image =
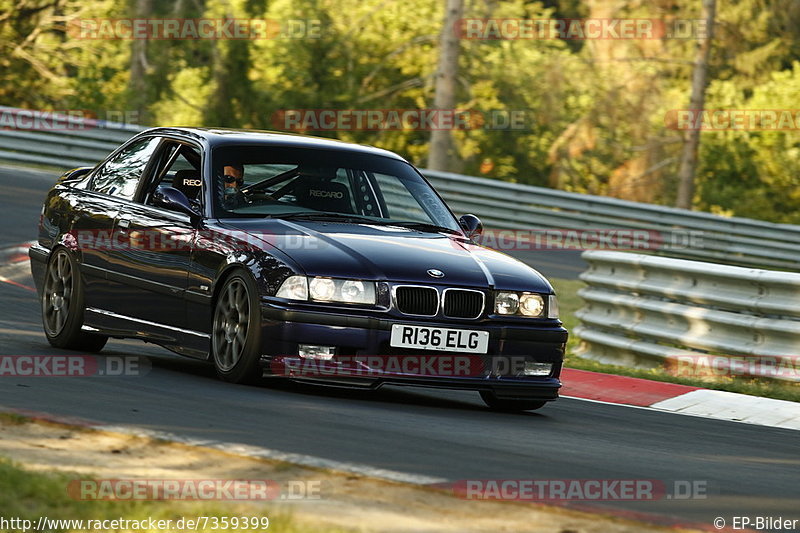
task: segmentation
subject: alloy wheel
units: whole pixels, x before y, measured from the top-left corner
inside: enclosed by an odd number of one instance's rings
[[[232,370],[240,360],[244,351],[247,338],[250,315],[250,302],[248,290],[242,280],[234,278],[227,284],[219,298],[215,312],[213,331],[213,352],[218,368],[225,373]]]
[[[74,292],[74,279],[71,263],[66,253],[62,251],[57,253],[48,269],[43,292],[43,305],[44,321],[50,335],[55,336],[61,333],[68,319]]]

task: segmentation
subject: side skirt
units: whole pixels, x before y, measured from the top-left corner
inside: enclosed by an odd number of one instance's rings
[[[210,335],[208,334],[158,323],[88,306],[85,313],[83,330],[115,338],[128,338],[141,340],[158,345],[180,355],[203,360],[209,360],[209,351],[186,346],[186,344],[193,344],[210,342]]]

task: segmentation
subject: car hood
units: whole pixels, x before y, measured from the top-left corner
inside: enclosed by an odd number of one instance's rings
[[[416,231],[398,227],[334,222],[302,221],[289,221],[274,219],[242,219],[222,221],[224,229],[246,232],[251,243],[257,240],[265,251],[280,250],[295,262],[299,270],[306,275],[379,280],[410,283],[437,283],[455,286],[494,288],[505,290],[552,292],[550,284],[534,269],[511,257],[493,250],[472,244],[460,236]],[[427,273],[431,269],[439,270],[445,275],[440,280]]]

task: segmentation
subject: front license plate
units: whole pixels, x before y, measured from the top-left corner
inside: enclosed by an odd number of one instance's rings
[[[395,347],[433,350],[454,352],[486,354],[488,350],[489,332],[435,327],[396,324],[392,325],[390,346]]]

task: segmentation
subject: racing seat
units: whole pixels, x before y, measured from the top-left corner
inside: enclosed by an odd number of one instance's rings
[[[301,176],[297,180],[294,188],[294,192],[297,202],[301,206],[316,210],[353,214],[349,191],[346,185],[334,182],[330,179],[321,179],[315,176]]]
[[[172,182],[172,187],[184,193],[190,201],[195,202],[197,201],[201,190],[201,179],[198,171],[193,169],[183,169],[176,172]]]

